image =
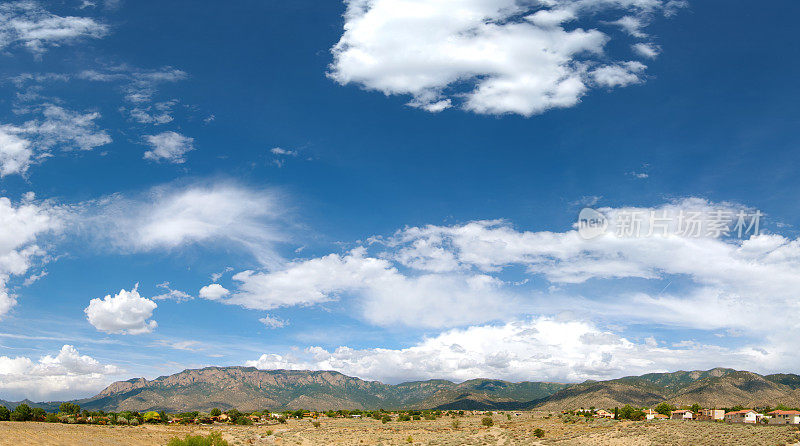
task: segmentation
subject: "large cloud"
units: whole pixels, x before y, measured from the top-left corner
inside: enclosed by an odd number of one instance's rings
[[[618,25],[635,38],[644,39],[649,37],[641,30],[656,13],[671,14],[682,2],[654,0],[555,0],[544,2],[531,2],[516,0],[453,0],[433,2],[422,0],[346,0],[344,33],[332,50],[334,58],[328,75],[341,84],[355,84],[390,95],[411,95],[409,105],[435,112],[449,107],[458,100],[465,109],[488,114],[516,113],[528,116],[553,108],[572,107],[592,86],[615,87],[640,82],[645,66],[638,62],[625,60],[609,62],[605,47],[611,37],[598,29],[581,28],[587,20],[610,29]],[[618,20],[597,20],[602,17],[615,15]]]
[[[718,335],[734,329],[753,339],[762,339],[770,353],[786,352],[791,346],[769,331],[777,323],[786,332],[800,334],[800,323],[793,316],[800,308],[797,299],[800,282],[800,241],[776,234],[751,232],[739,240],[735,227],[740,213],[751,223],[755,210],[732,204],[715,204],[699,199],[688,199],[653,208],[601,209],[612,223],[603,235],[585,240],[576,229],[559,232],[519,231],[506,221],[477,221],[449,226],[408,227],[387,238],[373,237],[371,243],[347,252],[297,261],[266,271],[245,271],[234,275],[231,296],[220,301],[260,310],[292,306],[318,305],[340,300],[355,307],[355,314],[368,323],[385,326],[395,325],[440,328],[479,323],[526,314],[557,314],[563,311],[577,312],[590,320],[602,319],[619,324],[650,324],[672,329],[695,329]],[[638,213],[642,218],[639,237],[626,235],[624,219]],[[690,221],[696,211],[707,217],[695,227]],[[734,230],[726,236],[720,230],[720,223]]]
[[[415,276],[404,275],[387,260],[367,256],[364,248],[358,248],[344,255],[332,254],[321,258],[294,262],[281,269],[269,272],[243,271],[232,278],[240,284],[238,290],[224,302],[249,308],[266,310],[280,307],[318,304],[337,299],[340,294],[356,295],[363,318],[379,325],[393,325],[398,323],[409,326],[438,327],[489,321],[507,314],[514,301],[509,294],[504,292],[499,281],[484,274],[426,274]]]
[[[459,381],[480,377],[513,380],[532,380],[570,382],[592,379],[608,379],[625,375],[684,369],[704,369],[722,365],[751,369],[765,354],[750,348],[729,349],[710,345],[687,343],[687,347],[669,347],[649,338],[636,342],[582,320],[564,320],[543,317],[534,319],[514,321],[498,325],[485,325],[447,331],[419,342],[410,347],[394,349],[388,348],[356,349],[341,347],[331,351],[315,346],[292,354],[266,354],[246,364],[263,369],[289,368],[294,369],[336,370],[349,375],[395,383],[411,380],[443,378]]]
[[[16,296],[8,290],[8,282],[12,276],[18,276],[26,274],[30,269],[35,258],[41,258],[46,252],[35,242],[41,237],[48,233],[58,230],[62,225],[58,212],[46,203],[36,203],[30,194],[22,203],[15,205],[6,197],[0,198],[0,317],[7,313],[16,303]]]
[[[60,399],[75,398],[77,392],[90,396],[109,384],[114,376],[121,372],[116,366],[102,364],[90,356],[82,355],[71,345],[64,345],[56,356],[46,355],[35,361],[27,357],[14,357],[0,356],[0,385],[4,398],[13,400],[27,398],[50,401]]]
[[[48,46],[59,46],[65,43],[70,43],[83,38],[100,38],[107,34],[108,30],[107,26],[88,17],[60,16],[47,11],[33,1],[14,1],[0,5],[0,50],[7,48],[16,44],[22,45],[35,53],[40,54],[45,51]]]
[[[140,296],[136,286],[130,291],[122,290],[114,296],[107,295],[102,299],[96,298],[91,300],[88,307],[84,310],[90,323],[99,330],[107,333],[135,335],[152,332],[157,326],[156,321],[150,319],[158,304],[151,300]]]

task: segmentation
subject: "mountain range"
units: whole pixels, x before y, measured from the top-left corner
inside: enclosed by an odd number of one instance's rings
[[[248,367],[209,367],[189,370],[151,380],[139,378],[113,383],[94,397],[72,401],[89,410],[165,410],[171,412],[235,408],[246,411],[259,410],[309,409],[314,410],[341,409],[391,409],[410,408],[523,410],[536,408],[555,410],[595,406],[609,408],[629,404],[640,407],[650,407],[665,401],[681,406],[697,403],[705,407],[730,407],[736,405],[751,407],[783,405],[794,407],[800,406],[800,376],[792,374],[759,375],[751,372],[720,368],[704,371],[681,371],[669,373],[655,373],[603,381],[588,381],[576,384],[541,382],[512,382],[488,379],[475,379],[459,383],[443,380],[414,381],[393,385],[351,377],[332,371],[265,370]],[[35,403],[25,400],[27,404],[53,411],[58,407],[59,402]],[[21,403],[0,400],[0,404],[12,408]]]

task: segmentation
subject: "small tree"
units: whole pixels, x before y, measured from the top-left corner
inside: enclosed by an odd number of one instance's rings
[[[216,408],[214,408],[210,411],[210,415],[216,417],[220,416],[221,414],[221,413],[220,409]]]
[[[695,403],[690,408],[691,411],[696,414],[697,413],[698,413],[703,409],[699,404]]]
[[[10,417],[10,411],[4,406],[0,406],[0,421],[9,421]]]
[[[10,417],[10,421],[28,421],[32,419],[32,409],[28,405],[23,403],[19,405],[11,412]]]
[[[661,403],[655,407],[655,411],[660,414],[668,416],[670,416],[672,411],[676,410],[676,407],[666,402]]]
[[[74,415],[80,413],[81,409],[79,405],[67,402],[63,403],[61,403],[59,407],[59,413]]]

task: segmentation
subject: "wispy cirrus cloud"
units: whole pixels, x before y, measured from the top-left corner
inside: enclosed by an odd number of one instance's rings
[[[4,49],[19,45],[40,56],[49,47],[55,47],[71,43],[88,38],[102,38],[109,32],[108,26],[89,17],[65,16],[59,16],[48,11],[35,1],[14,1],[0,5],[0,49]]]
[[[26,173],[31,165],[52,156],[53,150],[69,151],[76,150],[87,151],[111,143],[112,139],[107,131],[100,129],[96,123],[100,116],[98,112],[80,112],[69,110],[55,104],[45,104],[27,111],[37,114],[39,117],[17,125],[11,124],[0,125],[0,176]]]
[[[109,246],[124,252],[144,252],[156,250],[174,250],[193,245],[217,246],[227,250],[233,247],[251,253],[261,264],[274,265],[283,261],[275,246],[290,239],[287,205],[281,192],[273,189],[250,188],[231,182],[220,181],[211,183],[174,184],[155,187],[144,193],[124,195],[117,194],[71,206],[70,215],[74,230],[95,241],[98,246]]]

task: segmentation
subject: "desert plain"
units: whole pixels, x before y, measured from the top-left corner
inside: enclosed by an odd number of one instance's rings
[[[0,445],[92,445],[96,446],[125,445],[166,445],[171,438],[220,432],[231,445],[447,445],[638,445],[680,446],[709,445],[800,445],[800,431],[797,426],[774,426],[677,421],[624,421],[581,419],[575,422],[565,422],[555,414],[544,412],[523,412],[518,415],[494,414],[492,427],[482,425],[483,415],[468,415],[454,418],[444,417],[434,420],[394,421],[385,424],[373,419],[320,418],[318,427],[309,419],[289,420],[284,424],[247,426],[221,425],[167,425],[111,426],[30,422],[0,422]],[[544,437],[538,438],[533,434],[536,429],[544,430]]]

